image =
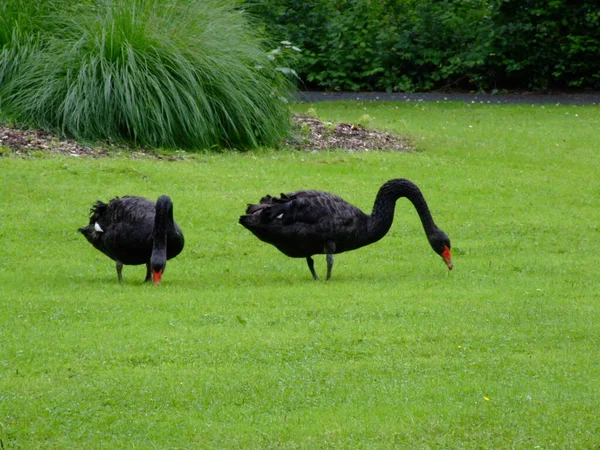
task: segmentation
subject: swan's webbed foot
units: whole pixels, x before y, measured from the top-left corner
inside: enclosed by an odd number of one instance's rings
[[[116,261],[116,267],[118,279],[118,280],[121,284],[123,281],[122,275],[123,263],[119,261]]]
[[[314,267],[314,262],[313,258],[309,256],[306,259],[308,266],[314,279],[315,280],[319,280],[319,278],[316,273]]]

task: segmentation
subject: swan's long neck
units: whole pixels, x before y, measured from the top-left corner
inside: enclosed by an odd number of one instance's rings
[[[173,206],[171,200],[165,196],[160,196],[156,204],[155,220],[153,233],[153,237],[155,242],[154,246],[159,246],[166,245],[167,230],[169,226],[172,226],[173,222]]]
[[[156,206],[153,234],[153,248],[150,263],[154,272],[164,270],[167,258],[167,232],[168,228],[173,226],[173,205],[169,197],[165,196],[161,196],[157,201]]]
[[[376,242],[386,235],[392,225],[394,216],[396,201],[400,198],[405,197],[414,205],[421,220],[425,232],[428,237],[437,229],[425,200],[419,188],[413,183],[406,179],[394,179],[385,183],[379,190],[376,197],[365,238],[368,239],[368,243]]]

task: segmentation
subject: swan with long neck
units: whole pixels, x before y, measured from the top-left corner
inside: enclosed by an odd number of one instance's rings
[[[453,268],[451,257],[451,243],[447,235],[436,226],[424,197],[417,185],[406,179],[394,179],[387,182],[379,189],[373,207],[372,214],[368,215],[338,196],[325,192],[310,190],[298,191],[276,197],[264,196],[258,204],[249,204],[245,215],[240,217],[239,222],[261,240],[273,245],[288,256],[305,258],[314,279],[318,279],[314,266],[313,254],[325,254],[327,262],[327,279],[331,278],[331,272],[333,265],[333,254],[353,250],[378,241],[386,235],[393,222],[396,201],[404,196],[414,205],[420,218],[427,238],[433,250],[441,256],[449,269]]]
[[[94,247],[115,261],[118,279],[122,283],[122,265],[135,265],[146,264],[146,282],[152,280],[155,284],[159,284],[165,269],[167,260],[175,257],[182,251],[184,244],[183,234],[173,217],[173,204],[169,197],[164,195],[159,197],[156,203],[146,198],[134,196],[117,197],[106,203],[98,201],[92,206],[90,219],[88,225],[78,229]]]

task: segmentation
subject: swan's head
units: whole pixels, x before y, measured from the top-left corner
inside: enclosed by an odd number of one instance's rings
[[[165,264],[159,265],[155,264],[151,264],[152,278],[153,283],[156,285],[160,284],[165,267]]]
[[[453,265],[451,257],[451,243],[449,237],[442,231],[438,229],[432,235],[428,236],[430,244],[435,252],[440,255],[446,264],[449,270],[453,270]]]
[[[167,260],[166,255],[166,250],[164,247],[159,249],[155,248],[153,249],[150,262],[153,283],[156,285],[160,284],[162,276],[164,272],[166,265]]]

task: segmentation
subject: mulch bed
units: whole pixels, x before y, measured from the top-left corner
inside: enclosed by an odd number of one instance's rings
[[[39,129],[23,130],[6,127],[0,127],[0,144],[9,148],[14,155],[25,157],[31,156],[39,152],[44,152],[58,154],[63,154],[75,157],[87,156],[96,158],[110,156],[109,152],[103,149],[84,146],[74,141],[70,140],[59,139],[51,134]]]
[[[408,138],[390,133],[366,129],[361,125],[357,124],[324,122],[316,118],[305,115],[293,115],[294,129],[292,138],[283,143],[285,147],[303,151],[318,151],[338,149],[355,152],[375,150],[382,151],[413,151]],[[22,130],[17,128],[0,126],[0,147],[7,147],[12,155],[26,158],[34,156],[40,156],[46,153],[61,154],[73,157],[83,157],[100,158],[112,156],[116,153],[134,158],[147,157],[172,160],[183,159],[182,156],[166,156],[119,146],[109,142],[98,146],[86,146],[79,143],[74,140],[59,138],[55,135],[39,129]],[[0,156],[4,156],[8,153],[0,150]]]
[[[413,151],[412,146],[406,137],[386,132],[366,129],[361,124],[324,122],[311,116],[305,115],[294,115],[294,135],[292,139],[286,142],[288,146],[302,150],[317,151],[332,149],[340,149],[350,151],[367,151],[371,150],[386,151]]]
[[[42,156],[47,153],[64,155],[72,157],[81,157],[102,158],[120,155],[135,159],[148,157],[156,159],[163,159],[172,161],[184,159],[182,155],[164,155],[148,152],[141,149],[136,149],[106,141],[97,146],[85,146],[74,140],[60,138],[53,134],[39,129],[30,129],[24,130],[12,127],[0,126],[0,146],[7,146],[13,156],[25,158]],[[0,151],[0,156],[7,156],[6,152]]]

